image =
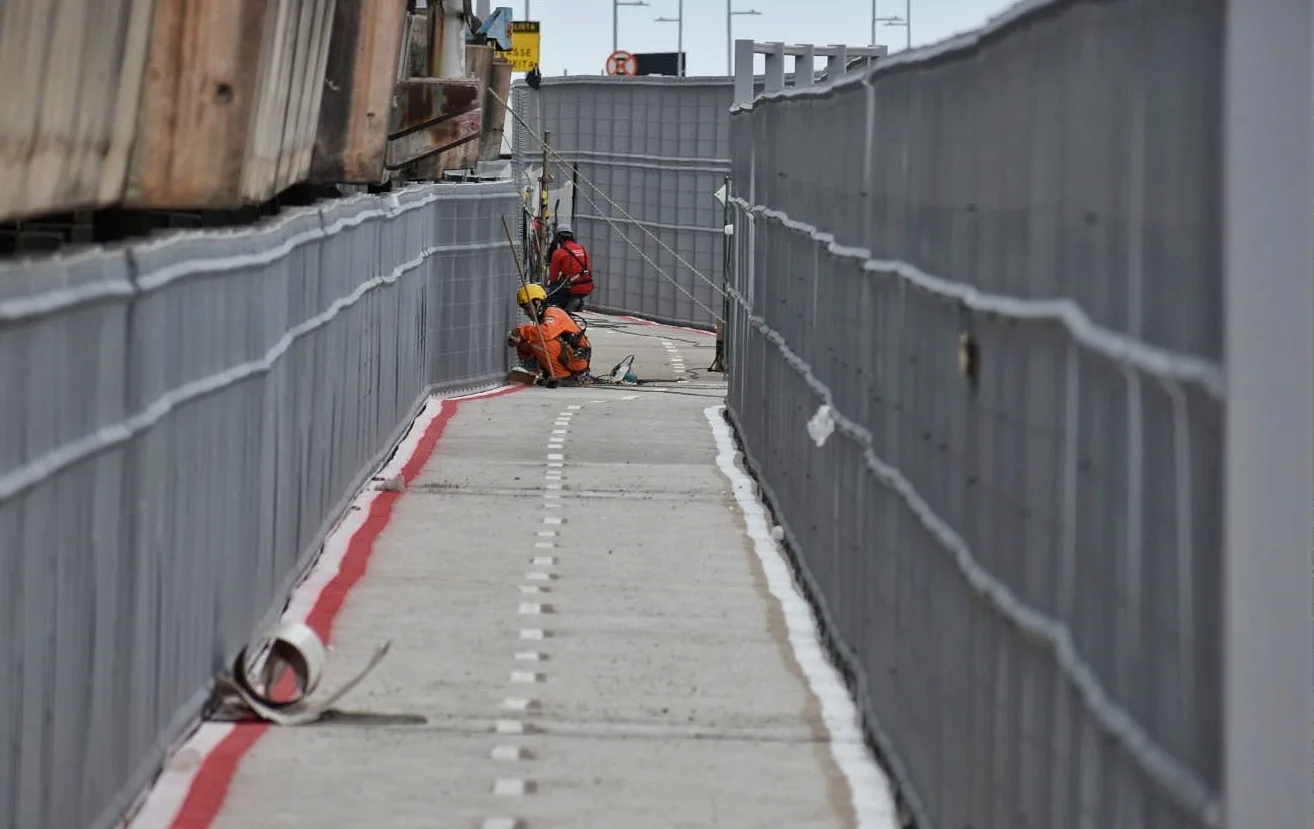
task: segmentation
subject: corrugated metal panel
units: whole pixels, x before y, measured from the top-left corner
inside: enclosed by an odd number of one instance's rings
[[[123,192],[128,156],[133,138],[154,0],[8,0],[0,5],[0,77],[4,77],[5,91],[0,97],[0,221],[116,202]]]
[[[387,147],[388,119],[396,84],[406,15],[404,5],[390,0],[337,0],[310,174],[313,180],[325,183],[371,183],[384,181],[387,176],[384,165]]]
[[[521,201],[510,184],[411,187],[386,198],[358,197],[291,211],[257,227],[176,234],[123,247],[0,264],[0,529],[0,827],[7,829],[110,829],[159,770],[166,752],[200,710],[211,677],[282,603],[339,514],[397,437],[425,389],[498,383],[508,366],[504,339],[514,310],[505,292],[516,280],[499,219]]]

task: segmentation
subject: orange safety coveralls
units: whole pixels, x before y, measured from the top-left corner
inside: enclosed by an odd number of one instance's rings
[[[542,323],[538,326],[531,322],[521,325],[516,329],[519,335],[516,347],[519,358],[523,360],[533,357],[542,370],[556,380],[589,370],[589,362],[573,353],[561,339],[562,335],[580,334],[581,328],[564,310],[554,307],[547,307],[541,314]],[[587,335],[581,338],[581,346],[588,347]]]

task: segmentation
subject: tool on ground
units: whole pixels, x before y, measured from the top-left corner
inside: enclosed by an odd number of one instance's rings
[[[282,622],[267,631],[238,653],[231,668],[216,679],[214,719],[238,720],[256,718],[281,726],[303,725],[314,722],[332,711],[332,706],[360,683],[381,661],[390,649],[391,641],[381,644],[364,668],[336,691],[317,703],[309,700],[321,681],[326,654],[325,646],[316,633],[304,623]],[[293,680],[291,693],[280,699],[283,680],[290,670]]]

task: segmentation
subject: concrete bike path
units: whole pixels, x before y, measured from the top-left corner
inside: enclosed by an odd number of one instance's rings
[[[386,473],[408,470],[408,488],[394,499],[365,560],[334,562],[336,539],[288,611],[303,618],[332,592],[342,608],[332,626],[329,674],[354,671],[383,639],[392,639],[392,653],[341,707],[386,718],[383,723],[337,723],[288,728],[206,724],[173,758],[133,825],[135,829],[433,827],[630,827],[895,827],[888,784],[859,740],[852,703],[819,649],[811,614],[794,589],[717,410],[725,384],[702,370],[712,361],[712,339],[700,333],[592,316],[596,370],[634,353],[640,376],[690,378],[664,387],[539,389],[430,404]],[[333,587],[335,574],[364,568],[349,593]],[[349,518],[336,536],[369,525]]]

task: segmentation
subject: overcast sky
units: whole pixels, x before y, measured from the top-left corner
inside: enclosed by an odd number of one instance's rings
[[[492,6],[511,5],[516,20],[539,20],[542,25],[542,70],[545,75],[601,74],[612,48],[612,0],[494,0]],[[731,0],[735,12],[755,10],[761,14],[733,16],[733,37],[794,43],[866,45],[870,43],[872,4],[870,0]],[[906,16],[906,2],[911,2],[911,39],[914,46],[935,42],[978,26],[1012,4],[1014,0],[877,0],[878,17]],[[726,75],[726,0],[683,0],[683,39],[688,75]],[[646,0],[649,6],[619,6],[618,47],[631,52],[676,51],[678,28],[675,23],[655,22],[656,17],[676,18],[681,0]],[[908,31],[903,27],[877,23],[877,43],[889,46],[892,53],[904,48]]]

